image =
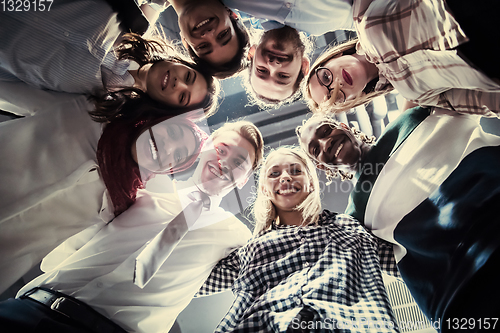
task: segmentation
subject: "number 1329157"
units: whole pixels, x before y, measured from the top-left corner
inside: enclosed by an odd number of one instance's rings
[[[479,318],[481,319],[473,318],[449,318],[445,320],[445,324],[448,329],[462,330],[464,329],[468,330],[472,329],[489,330],[495,330],[498,322],[498,318]]]
[[[50,11],[51,7],[53,3],[53,0],[1,0],[0,3],[3,12],[15,12],[40,11],[38,12]]]

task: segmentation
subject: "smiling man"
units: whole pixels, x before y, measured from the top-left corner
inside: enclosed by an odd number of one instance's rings
[[[244,57],[249,45],[249,37],[246,29],[239,20],[238,16],[218,0],[171,0],[170,2],[178,16],[178,22],[182,41],[193,59],[211,71],[214,76],[222,79],[230,76],[238,72],[244,68],[246,62]]]
[[[261,162],[263,153],[263,140],[258,128],[248,122],[238,122],[225,125],[213,133],[213,149],[205,150],[200,157],[200,161],[192,177],[186,181],[177,183],[177,193],[153,193],[146,191],[139,192],[135,204],[108,224],[98,224],[69,239],[45,258],[41,267],[45,273],[24,286],[16,298],[0,303],[0,324],[3,332],[36,332],[41,327],[48,332],[96,332],[166,332],[203,284],[218,261],[227,255],[231,249],[243,245],[251,235],[247,227],[233,215],[219,206],[222,198],[237,186],[243,186],[252,172]],[[192,213],[198,209],[199,215]]]
[[[255,98],[269,104],[277,104],[286,100],[293,96],[300,86],[302,80],[309,70],[309,60],[306,55],[307,38],[296,30],[287,26],[267,31],[262,36],[258,44],[253,45],[250,49],[248,57],[250,61],[249,75],[248,77],[251,88],[249,92],[253,94]]]

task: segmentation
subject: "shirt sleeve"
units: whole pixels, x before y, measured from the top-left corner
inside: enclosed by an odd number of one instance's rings
[[[206,296],[217,293],[223,292],[232,287],[234,282],[239,275],[240,267],[239,248],[236,248],[226,257],[220,260],[217,264],[213,269],[210,275],[195,296],[196,297]]]
[[[389,275],[398,278],[402,278],[397,267],[396,261],[394,256],[393,245],[380,239],[376,238],[378,245],[378,250],[380,261],[381,270]]]
[[[438,106],[456,111],[461,113],[476,114],[488,117],[500,117],[500,91],[484,91],[465,89],[460,89],[456,88],[448,90],[441,94],[439,104]]]

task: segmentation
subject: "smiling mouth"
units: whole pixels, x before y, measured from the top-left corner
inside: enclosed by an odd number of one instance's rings
[[[351,86],[353,85],[353,81],[352,78],[348,72],[343,69],[342,71],[342,75],[344,80],[347,84]]]
[[[232,180],[227,176],[227,174],[223,172],[220,168],[216,167],[215,167],[210,163],[208,163],[208,167],[210,172],[214,175],[220,179],[224,181],[228,181]]]
[[[338,147],[334,156],[336,157],[334,158],[337,158],[344,145],[344,143],[341,143]]]
[[[210,19],[206,19],[197,24],[193,29],[194,30],[200,29],[200,28],[209,23],[212,18],[208,18]]]
[[[291,187],[293,188],[283,189],[278,189],[275,193],[279,195],[285,195],[292,194],[296,193],[300,191],[300,189],[296,187]]]
[[[162,90],[166,90],[165,89],[168,85],[170,73],[171,72],[167,71],[164,76],[161,82],[161,86]]]

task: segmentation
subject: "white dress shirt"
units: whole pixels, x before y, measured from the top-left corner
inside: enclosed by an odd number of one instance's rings
[[[461,115],[451,111],[435,109],[408,137],[388,160],[374,184],[372,191],[368,200],[365,215],[365,224],[376,236],[398,245],[394,247],[396,257],[398,261],[406,254],[406,250],[395,242],[393,232],[399,222],[405,215],[417,206],[442,184],[464,158],[476,149],[486,146],[500,145],[500,137],[486,133],[482,129],[479,123],[480,117],[471,115]]]
[[[200,219],[208,219],[215,223],[187,233],[148,284],[142,289],[134,284],[134,267],[136,257],[150,240],[163,230],[180,211],[182,206],[176,194],[156,194],[143,190],[138,193],[136,202],[126,211],[99,230],[99,226],[94,226],[71,238],[46,257],[42,264],[42,268],[46,273],[35,279],[21,289],[18,296],[36,286],[48,287],[72,296],[86,303],[128,331],[133,332],[168,332],[180,312],[185,308],[204,282],[217,262],[228,254],[231,249],[243,245],[252,235],[246,226],[231,214],[225,211],[216,204],[211,205],[210,211],[203,211]]]
[[[250,1],[246,0],[225,0],[221,1],[228,7],[240,10],[257,18],[270,20],[308,33],[314,35],[321,35],[327,32],[342,29],[354,30],[354,23],[352,17],[352,8],[353,0],[254,0]],[[267,21],[265,25],[266,31],[270,28],[280,28],[279,24],[271,27]]]
[[[42,260],[42,258],[66,239],[99,221],[110,221],[114,216],[112,207],[109,203],[105,186],[99,175],[99,170],[96,158],[96,151],[101,132],[101,124],[92,121],[87,113],[91,106],[84,96],[71,96],[59,103],[38,111],[32,116],[4,122],[0,124],[0,211],[0,292],[6,289]]]

